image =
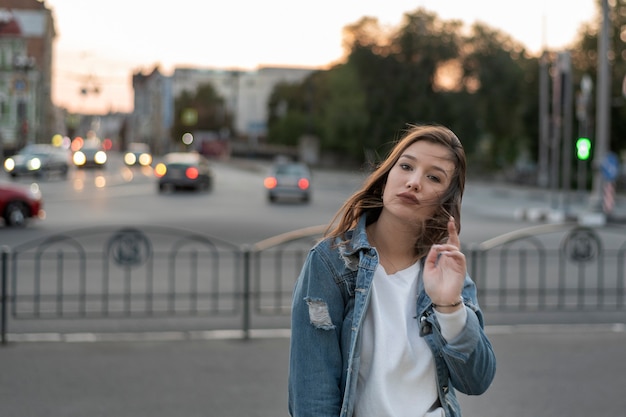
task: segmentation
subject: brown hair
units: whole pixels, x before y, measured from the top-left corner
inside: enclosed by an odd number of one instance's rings
[[[466,165],[466,157],[461,143],[457,136],[448,128],[437,125],[409,125],[404,134],[394,145],[389,154],[367,178],[361,188],[348,199],[339,210],[325,233],[326,237],[340,238],[344,241],[346,232],[354,228],[362,215],[366,213],[368,225],[375,222],[381,213],[383,205],[382,195],[389,172],[407,148],[413,144],[422,140],[442,145],[450,150],[451,159],[454,163],[455,169],[449,187],[440,199],[439,206],[431,218],[425,221],[420,236],[416,237],[416,250],[419,257],[424,256],[433,244],[443,242],[447,236],[447,223],[450,216],[454,217],[457,231],[460,232],[461,203],[465,185]]]

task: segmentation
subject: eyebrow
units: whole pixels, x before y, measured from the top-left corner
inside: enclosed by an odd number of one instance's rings
[[[418,159],[412,155],[408,154],[403,154],[399,157],[398,161],[399,161],[403,158],[407,158],[417,163]],[[447,177],[448,177],[448,171],[437,165],[432,165],[432,168],[438,171],[439,171]]]

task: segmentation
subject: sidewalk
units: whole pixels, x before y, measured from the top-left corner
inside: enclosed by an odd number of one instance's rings
[[[55,343],[46,342],[12,343],[0,349],[0,416],[5,417],[111,417],[287,417],[287,384],[289,339],[284,337],[243,340],[226,339],[163,341],[130,341]],[[498,363],[496,379],[487,393],[478,397],[459,396],[466,417],[554,417],[622,416],[626,403],[623,388],[626,384],[626,363],[623,359],[623,349],[626,344],[625,325],[504,326],[487,327],[487,331],[495,349]]]
[[[505,217],[515,220],[522,221],[555,223],[567,220],[576,220],[584,224],[589,220],[594,221],[599,213],[597,208],[592,208],[591,197],[590,193],[571,190],[567,193],[560,190],[554,193],[549,189],[539,188],[499,182],[469,181],[466,186],[463,202],[463,210],[479,209],[482,213],[500,218]],[[605,217],[606,223],[626,223],[626,194],[620,193],[613,196],[613,209]]]

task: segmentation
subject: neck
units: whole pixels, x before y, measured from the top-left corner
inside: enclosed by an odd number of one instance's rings
[[[367,231],[369,241],[378,251],[380,262],[388,274],[392,274],[408,267],[417,261],[417,256],[414,247],[416,238],[414,230],[407,230],[407,228],[395,228],[380,222],[380,220],[368,226]]]

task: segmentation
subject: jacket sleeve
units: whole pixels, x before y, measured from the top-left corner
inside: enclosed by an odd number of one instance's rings
[[[343,323],[344,301],[333,270],[325,259],[314,248],[310,251],[299,276],[293,294],[288,388],[289,392],[289,412],[292,417],[339,416],[343,398],[342,379],[343,362],[340,342]]]
[[[496,360],[492,345],[484,331],[483,315],[478,305],[475,283],[467,276],[463,292],[463,296],[467,312],[467,320],[465,326],[459,335],[447,342],[440,336],[443,345],[441,350],[443,358],[447,366],[451,383],[459,391],[467,395],[480,395],[486,391],[495,377]]]

